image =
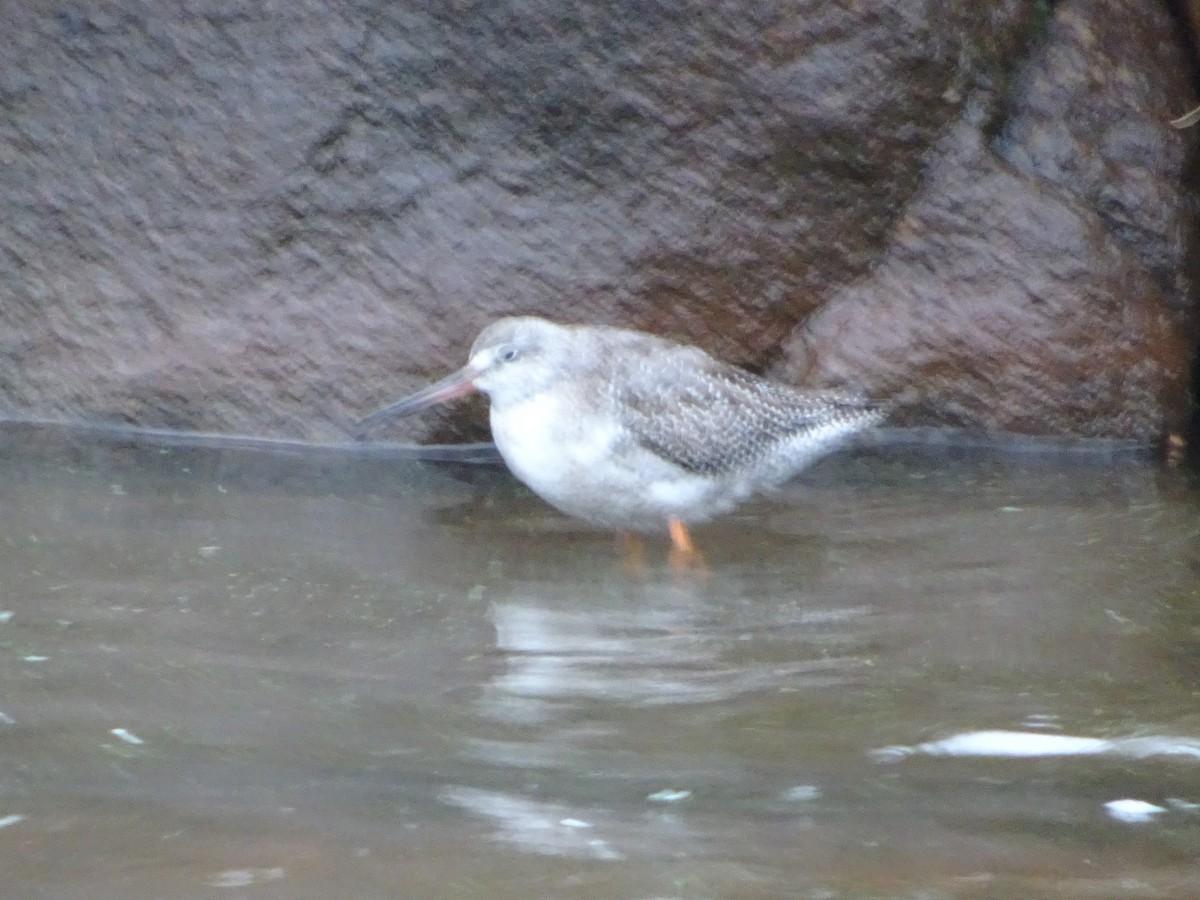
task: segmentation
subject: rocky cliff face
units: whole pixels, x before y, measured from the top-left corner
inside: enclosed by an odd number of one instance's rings
[[[1194,344],[1197,130],[1175,131],[1166,122],[1196,105],[1194,55],[1184,23],[1155,0],[1065,0],[1056,4],[915,0],[883,4],[697,2],[589,4],[553,0],[474,3],[311,2],[234,4],[211,0],[177,4],[117,0],[80,6],[0,5],[6,48],[0,56],[0,306],[0,411],[13,416],[67,417],[317,439],[341,438],[344,422],[460,362],[475,333],[491,319],[517,311],[636,327],[698,343],[728,359],[813,384],[850,380],[901,402],[897,420],[1152,440],[1184,422]],[[439,437],[472,430],[454,413]]]

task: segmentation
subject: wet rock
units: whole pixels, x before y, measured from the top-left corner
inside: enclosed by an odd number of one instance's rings
[[[976,426],[1027,433],[1132,438],[1151,442],[1187,421],[1187,371],[1195,339],[1191,310],[1194,283],[1184,258],[1197,236],[1196,196],[1186,177],[1194,142],[1167,125],[1172,110],[1186,108],[1194,99],[1176,74],[1187,66],[1175,24],[1158,4],[1078,0],[1058,5],[1044,39],[1019,73],[1007,118],[989,141],[983,123],[965,118],[935,150],[935,161],[871,274],[837,293],[797,331],[780,372],[787,378],[826,381],[856,378],[903,399],[898,421]]]
[[[800,329],[779,376],[790,380],[823,383],[864,381],[876,392],[900,399],[894,422],[970,426],[1027,433],[1156,439],[1167,419],[1182,416],[1188,352],[1160,285],[1139,263],[1134,253],[1110,233],[1096,211],[1067,194],[1049,192],[1043,185],[1010,169],[983,143],[977,129],[968,122],[949,134],[929,175],[929,190],[913,201],[873,275],[838,293]]]
[[[1194,143],[1170,130],[1168,119],[1194,103],[1195,97],[1177,73],[1188,70],[1189,59],[1175,23],[1160,3],[1144,3],[1144,13],[1126,21],[1118,15],[1130,8],[1113,0],[1076,0],[1059,7],[1045,40],[1027,63],[1009,116],[992,147],[1019,171],[1075,196],[1096,211],[1109,231],[1134,253],[1139,263],[1162,285],[1168,301],[1177,311],[1187,309],[1191,284],[1182,264],[1189,240],[1195,240],[1195,194],[1183,188]]]
[[[542,0],[473,6],[300,1],[284,6],[203,0],[183,6],[116,0],[101,7],[10,4],[0,15],[8,39],[0,68],[0,186],[9,214],[0,220],[0,294],[8,326],[0,334],[0,409],[8,413],[324,439],[343,437],[343,423],[460,362],[473,336],[487,321],[514,311],[629,325],[693,341],[733,361],[761,367],[809,314],[817,313],[795,346],[812,346],[785,369],[823,379],[869,346],[883,308],[847,324],[838,353],[820,337],[873,272],[896,271],[892,248],[934,225],[929,153],[974,97],[989,110],[1038,25],[1033,4],[918,1],[892,4],[736,3],[570,5]],[[1084,122],[1061,135],[1050,126],[1064,103],[1096,102],[1089,116],[1111,114],[1105,80],[1060,96],[1049,57],[1045,84],[1012,110],[1009,128],[980,150],[1018,173],[990,184],[1045,184],[1060,195],[1073,223],[1063,249],[1093,254],[1060,266],[1087,270],[1113,241],[1131,270],[1104,284],[1159,291],[1176,319],[1187,306],[1173,226],[1186,235],[1192,220],[1165,207],[1178,199],[1177,143],[1134,126],[1096,142]],[[1134,6],[1061,4],[1146,37],[1098,45],[1162,91],[1136,95],[1140,117],[1188,108],[1178,69],[1165,71],[1180,41],[1149,30],[1163,17]],[[1109,322],[1089,337],[1120,340],[1140,387],[1112,398],[1102,378],[1078,416],[1108,405],[1091,430],[1147,430],[1169,402],[1137,414],[1116,408],[1164,385],[1171,356],[1152,328],[1117,335]],[[1027,408],[1026,427],[1046,434],[1065,426],[1052,404],[1005,398],[972,367],[943,364],[956,405],[916,380],[931,402],[911,406],[909,419],[997,424],[983,412],[1005,405]],[[907,369],[854,365],[854,378],[875,387],[917,376],[938,348],[910,346]],[[1070,152],[1101,147],[1123,166],[1070,169]],[[457,413],[445,429],[430,425],[441,439],[468,434]],[[1139,322],[1155,318],[1151,303],[1125,315]],[[1050,327],[1041,317],[1017,318],[1012,327]],[[1057,299],[1061,315],[1089,315]],[[902,315],[892,332],[911,333]]]
[[[918,2],[877,6],[698,3],[593,7],[533,2],[464,6],[319,2],[233,7],[213,0],[177,7],[126,0],[102,8],[12,6],[3,13],[8,43],[0,68],[1,187],[11,214],[0,225],[7,330],[0,337],[0,390],[8,411],[285,435],[339,436],[338,424],[453,363],[483,323],[513,310],[628,324],[699,341],[747,363],[768,354],[829,287],[864,271],[920,178],[920,158],[974,81],[997,67],[1024,34],[1026,5]]]

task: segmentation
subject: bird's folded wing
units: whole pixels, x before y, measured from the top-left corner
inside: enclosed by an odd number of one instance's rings
[[[755,376],[736,367],[721,363],[697,351],[692,363],[624,377],[616,391],[616,404],[623,426],[637,443],[678,467],[695,474],[718,476],[752,464],[784,439],[828,425],[841,414],[859,419],[873,405],[862,396],[836,391],[802,391]]]

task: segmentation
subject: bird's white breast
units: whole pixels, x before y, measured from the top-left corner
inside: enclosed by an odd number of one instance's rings
[[[490,417],[493,436],[498,448],[515,475],[536,491],[552,501],[562,488],[571,486],[608,459],[619,432],[618,424],[602,416],[593,418],[583,427],[573,407],[572,398],[564,392],[544,391],[498,410],[493,406]]]

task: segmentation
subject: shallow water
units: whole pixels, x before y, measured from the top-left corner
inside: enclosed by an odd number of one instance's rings
[[[878,450],[826,461],[775,496],[696,532],[708,573],[673,573],[661,542],[649,542],[640,570],[621,560],[611,536],[559,518],[501,471],[313,454],[154,447],[65,432],[8,428],[0,437],[0,859],[8,898],[771,898],[1200,897],[1200,495],[1186,474],[1143,463]]]

